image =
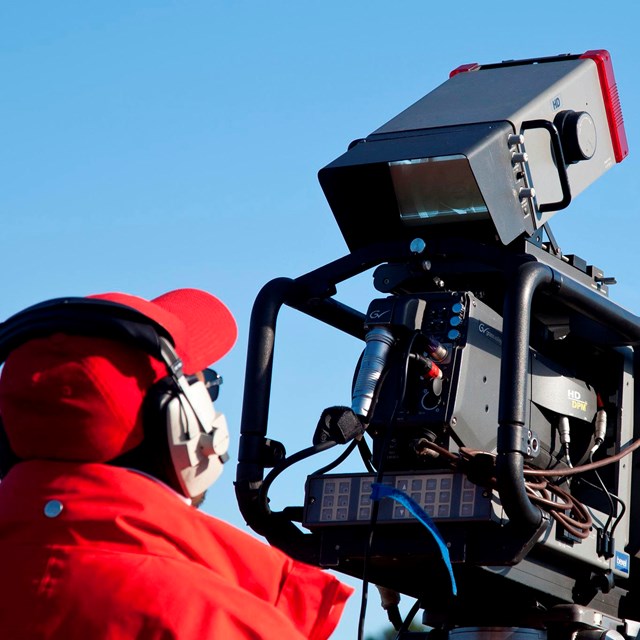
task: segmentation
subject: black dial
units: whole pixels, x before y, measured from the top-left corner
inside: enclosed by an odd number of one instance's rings
[[[579,112],[568,110],[558,114],[554,120],[554,124],[558,130],[561,139],[564,158],[566,164],[572,164],[592,158],[595,152],[597,144],[597,137],[595,124],[592,118],[588,113],[583,111]]]

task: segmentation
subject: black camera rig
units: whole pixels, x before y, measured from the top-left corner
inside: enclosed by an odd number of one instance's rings
[[[348,255],[295,279],[279,278],[265,285],[256,300],[251,319],[236,489],[241,510],[249,526],[295,558],[375,583],[384,589],[416,597],[426,624],[451,635],[527,634],[638,636],[634,566],[640,549],[640,528],[631,509],[638,492],[633,452],[640,443],[634,412],[640,404],[634,382],[640,336],[640,319],[609,300],[605,273],[575,256],[561,254],[549,229],[548,218],[628,152],[608,52],[600,50],[581,55],[459,67],[445,83],[320,171],[320,181],[350,250]],[[276,319],[284,304],[366,342],[353,382],[351,407],[330,407],[322,413],[309,448],[287,457],[284,445],[267,437]],[[345,448],[337,460],[307,477],[304,504],[272,512],[267,493],[272,482],[286,467],[340,444]],[[336,285],[373,268],[377,296],[364,314],[335,300]],[[356,449],[361,461],[359,471],[332,473]]]

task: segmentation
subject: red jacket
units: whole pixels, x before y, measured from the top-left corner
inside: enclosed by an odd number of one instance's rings
[[[13,640],[56,639],[162,640],[251,639],[278,640],[325,639],[333,632],[351,590],[329,574],[296,561],[235,528],[190,507],[165,486],[132,471],[105,465],[33,461],[17,464],[0,484],[0,637]]]

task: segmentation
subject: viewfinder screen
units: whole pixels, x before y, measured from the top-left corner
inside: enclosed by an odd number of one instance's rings
[[[449,223],[458,220],[480,220],[489,218],[488,209],[478,187],[467,158],[463,155],[446,156],[389,162],[389,167],[401,218],[405,225],[416,226],[433,223]]]

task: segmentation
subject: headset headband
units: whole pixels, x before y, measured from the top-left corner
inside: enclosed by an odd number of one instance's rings
[[[167,340],[173,345],[173,338],[163,326],[135,309],[112,301],[75,297],[53,299],[32,306],[12,316],[0,325],[0,363],[4,362],[13,350],[32,339],[40,338],[59,333],[107,338],[128,342],[162,361],[167,361],[163,355]]]

